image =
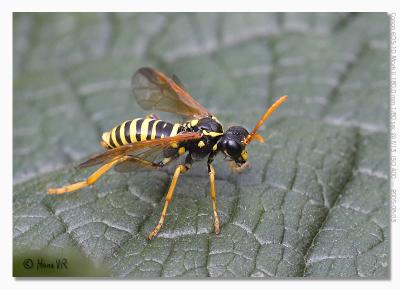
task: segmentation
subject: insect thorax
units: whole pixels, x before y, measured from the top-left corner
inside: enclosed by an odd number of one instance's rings
[[[211,153],[217,151],[218,147],[217,144],[219,140],[223,134],[223,128],[220,122],[214,117],[208,117],[200,119],[194,119],[186,122],[182,125],[182,129],[187,131],[200,132],[204,135],[200,140],[193,141],[188,143],[187,149],[190,153],[194,159],[201,159],[205,157]]]

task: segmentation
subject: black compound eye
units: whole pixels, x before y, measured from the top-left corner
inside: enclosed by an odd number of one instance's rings
[[[225,148],[227,153],[231,156],[238,157],[236,156],[240,156],[242,150],[242,146],[240,144],[233,140],[228,140],[225,144]]]

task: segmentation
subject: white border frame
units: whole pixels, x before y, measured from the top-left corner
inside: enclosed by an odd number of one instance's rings
[[[2,239],[0,253],[0,283],[3,288],[43,288],[59,289],[66,288],[70,289],[71,285],[100,289],[107,288],[111,285],[116,285],[120,288],[132,288],[132,286],[162,286],[166,288],[185,288],[189,285],[199,288],[206,286],[220,286],[240,287],[245,286],[244,282],[251,282],[250,286],[257,288],[286,288],[290,286],[311,289],[323,286],[327,288],[346,287],[359,287],[365,289],[385,286],[385,288],[399,288],[400,282],[400,259],[399,208],[395,207],[397,215],[391,229],[391,281],[376,281],[370,280],[356,281],[339,281],[333,280],[323,281],[296,279],[292,281],[270,281],[252,280],[248,281],[238,280],[220,281],[216,280],[210,281],[149,281],[89,279],[76,279],[64,281],[68,279],[38,279],[16,280],[12,275],[12,130],[12,12],[66,11],[97,12],[105,11],[126,12],[161,11],[165,12],[190,11],[204,12],[246,11],[285,12],[291,11],[308,12],[337,12],[342,11],[395,12],[395,1],[382,0],[371,3],[354,1],[321,1],[311,0],[302,2],[285,0],[270,2],[258,0],[235,1],[231,0],[210,1],[170,0],[145,1],[135,0],[115,0],[111,1],[79,0],[58,1],[46,0],[3,0],[0,4],[0,19],[1,43],[0,47],[1,79],[1,113],[0,130],[2,134],[0,145],[1,172],[0,177],[1,184],[0,197],[0,219]],[[400,160],[399,153],[397,149],[395,166],[398,178],[392,179],[392,188],[396,189],[392,204],[399,203]],[[396,143],[400,148],[400,112],[397,108],[400,104],[398,99],[395,103],[398,118],[395,121]],[[396,42],[400,43],[400,28],[399,15],[395,19]],[[395,67],[399,67],[399,47],[393,56]],[[394,81],[399,83],[399,73],[397,72]],[[397,100],[400,93],[396,93]]]

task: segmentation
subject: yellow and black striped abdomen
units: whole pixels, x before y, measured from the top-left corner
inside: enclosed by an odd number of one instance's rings
[[[114,148],[131,143],[147,140],[149,140],[177,135],[181,127],[179,123],[174,124],[160,120],[151,118],[138,118],[126,121],[123,123],[115,127],[108,132],[103,133],[102,140],[108,148]]]

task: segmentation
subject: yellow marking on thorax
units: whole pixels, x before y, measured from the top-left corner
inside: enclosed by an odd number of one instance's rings
[[[153,125],[151,135],[151,140],[155,139],[156,135],[156,128],[157,124],[162,120],[158,120],[154,122]]]
[[[120,146],[119,145],[119,144],[116,139],[116,130],[118,126],[117,126],[113,128],[111,132],[111,137],[116,147]]]
[[[191,128],[192,127],[193,127],[197,125],[199,121],[198,119],[194,119],[190,121]]]
[[[218,117],[212,116],[212,119],[219,123],[220,123],[218,119],[216,118]]]
[[[173,144],[172,142],[170,146],[173,148],[178,148],[178,143],[177,142],[173,142]]]
[[[186,150],[185,151],[185,147],[180,147],[178,150],[178,154],[180,155],[184,154]]]
[[[148,130],[149,122],[153,119],[147,118],[145,119],[144,119],[141,125],[140,139],[141,141],[145,141],[147,137],[148,133]]]
[[[203,141],[199,141],[198,143],[198,147],[201,148],[205,146],[205,143]]]
[[[213,121],[214,120],[222,126],[222,129],[224,127],[222,123],[214,116],[212,116]]]
[[[125,126],[128,121],[125,121],[125,122],[121,124],[120,133],[120,138],[123,144],[124,145],[128,144],[128,142],[125,137]]]
[[[213,146],[212,150],[215,151],[216,151],[218,147],[217,143]]]
[[[178,123],[176,123],[176,125],[175,123],[171,132],[170,137],[177,135],[178,130],[181,125]]]
[[[139,121],[139,118],[135,118],[137,119],[132,120],[130,127],[130,132],[129,132],[131,143],[137,142],[136,135],[136,123],[138,119]]]
[[[202,130],[202,133],[207,136],[215,137],[223,135],[223,133],[213,132],[209,132],[205,130]]]

